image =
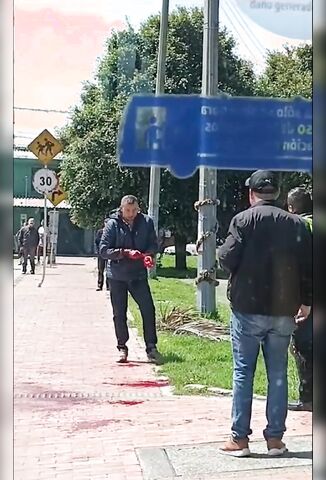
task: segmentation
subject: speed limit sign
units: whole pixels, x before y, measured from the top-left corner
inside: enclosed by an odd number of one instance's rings
[[[55,171],[51,170],[47,168],[43,168],[36,171],[33,178],[33,186],[36,191],[42,194],[49,194],[53,192],[56,188],[58,184],[58,179]]]

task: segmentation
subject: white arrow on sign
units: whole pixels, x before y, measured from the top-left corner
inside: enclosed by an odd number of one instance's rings
[[[36,191],[42,194],[49,194],[53,192],[56,188],[58,184],[58,179],[55,171],[51,170],[47,168],[43,168],[36,171],[33,178],[33,186]]]

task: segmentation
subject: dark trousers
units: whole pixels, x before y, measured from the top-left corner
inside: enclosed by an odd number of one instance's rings
[[[298,326],[293,335],[292,342],[294,355],[297,367],[299,378],[299,396],[300,402],[305,403],[312,402],[313,392],[313,338],[312,313],[303,323]]]
[[[129,337],[127,322],[128,291],[138,305],[142,317],[143,327],[143,332],[146,348],[146,352],[149,352],[152,348],[156,346],[157,341],[155,317],[155,308],[147,279],[128,281],[120,281],[110,279],[110,294],[113,311],[113,318],[117,342],[117,348],[120,350],[125,347]]]
[[[22,268],[23,272],[26,272],[27,266],[27,262],[29,257],[31,269],[32,272],[36,271],[35,270],[35,259],[36,247],[34,248],[23,247],[23,261]]]
[[[108,280],[106,276],[106,272],[107,260],[104,259],[100,256],[98,256],[98,260],[97,264],[98,270],[98,288],[102,289],[104,284],[104,276],[105,274],[106,281],[106,285],[107,291],[109,288],[109,284]]]

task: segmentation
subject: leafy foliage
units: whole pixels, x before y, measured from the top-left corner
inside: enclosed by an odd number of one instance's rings
[[[129,25],[125,30],[113,33],[107,41],[105,55],[100,59],[94,80],[85,84],[82,92],[80,104],[72,110],[70,120],[60,133],[66,158],[62,167],[62,179],[64,188],[69,192],[69,200],[72,206],[72,219],[79,226],[93,228],[101,224],[107,213],[118,205],[121,197],[128,193],[138,196],[143,207],[146,211],[149,187],[149,168],[122,168],[117,164],[116,149],[119,125],[128,98],[135,93],[154,92],[156,74],[160,16],[155,15],[148,18],[137,32]],[[250,63],[239,58],[235,53],[235,41],[226,30],[222,29],[219,35],[219,78],[218,87],[221,91],[234,95],[254,95],[284,97],[299,95],[311,98],[312,47],[307,45],[297,48],[285,48],[285,52],[269,52],[265,73],[257,81]],[[202,59],[203,9],[179,7],[170,14],[166,71],[166,92],[177,94],[199,94],[201,89]],[[173,231],[177,241],[185,247],[186,242],[195,241],[197,229],[197,215],[192,205],[198,198],[198,173],[189,179],[181,180],[172,176],[168,170],[162,170],[160,194],[160,225]],[[243,185],[248,173],[232,171],[220,171],[218,175],[218,197],[221,201],[218,211],[221,237],[225,235],[230,220],[234,213],[246,207],[246,193]],[[298,184],[311,185],[310,177],[303,174],[284,174],[284,185],[289,188]]]
[[[124,31],[114,32],[108,40],[106,53],[100,61],[94,82],[85,84],[80,105],[72,111],[70,122],[61,132],[61,139],[64,145],[66,159],[62,168],[63,187],[68,191],[74,220],[79,226],[93,227],[101,223],[108,211],[117,206],[121,196],[129,192],[138,196],[146,210],[149,181],[149,169],[133,168],[120,168],[116,161],[116,143],[119,125],[124,107],[131,94],[154,91],[157,63],[157,53],[159,33],[159,15],[149,17],[140,28],[139,32],[135,32],[130,26]],[[166,92],[181,94],[200,93],[201,85],[203,17],[202,9],[179,8],[170,14],[166,75]],[[192,207],[198,196],[198,173],[186,180],[175,179],[167,170],[163,170],[161,176],[160,219],[161,225],[170,229],[185,242],[195,239],[197,215]],[[255,78],[250,64],[238,58],[234,53],[235,41],[226,31],[222,29],[219,40],[219,88],[231,94],[244,95],[252,94],[254,90]]]
[[[264,74],[257,80],[256,91],[257,95],[270,97],[291,98],[296,96],[300,96],[310,99],[312,98],[312,60],[313,52],[312,45],[307,44],[297,47],[284,47],[284,51],[270,52],[267,60],[267,64]],[[309,174],[297,172],[285,173],[282,176],[282,199],[285,203],[286,194],[290,189],[296,186],[304,186],[311,191],[312,187],[312,180]]]

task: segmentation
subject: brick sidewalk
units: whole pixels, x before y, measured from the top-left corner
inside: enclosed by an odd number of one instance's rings
[[[19,277],[15,289],[15,480],[59,479],[66,480],[104,479],[117,480],[142,480],[143,476],[135,450],[144,447],[156,447],[225,441],[229,433],[230,423],[230,397],[172,396],[167,380],[159,376],[158,368],[147,364],[143,343],[133,331],[129,342],[130,363],[123,365],[116,364],[116,350],[112,316],[106,292],[96,292],[95,260],[87,258],[60,258],[55,267],[47,269],[47,276],[41,289],[37,286],[41,277],[40,269],[32,276]],[[290,412],[287,423],[287,436],[311,435],[311,414]],[[265,404],[257,399],[253,408],[253,440],[258,440],[265,425]],[[278,470],[279,479],[311,479],[311,467]],[[270,478],[274,473],[270,471],[252,473],[250,478]],[[208,478],[231,478],[223,474]]]

